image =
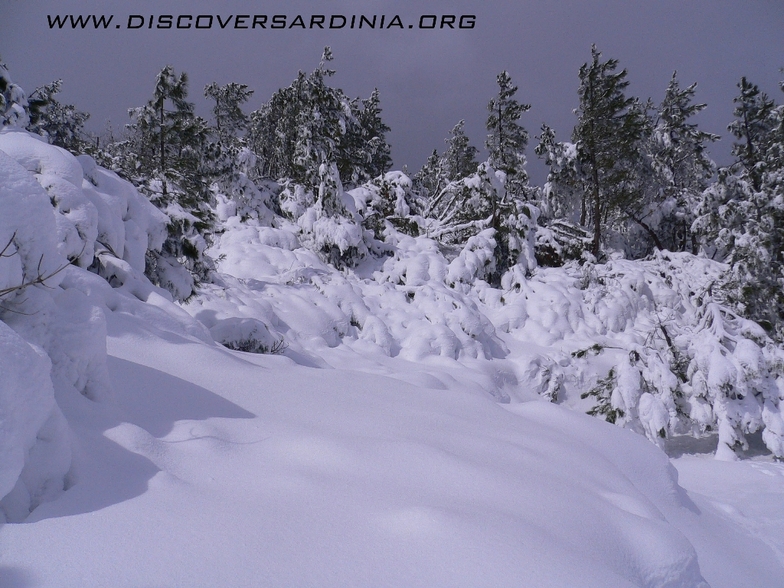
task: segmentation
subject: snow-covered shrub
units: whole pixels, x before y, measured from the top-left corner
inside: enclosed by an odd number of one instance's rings
[[[413,190],[412,180],[402,172],[394,171],[380,176],[348,192],[354,199],[357,210],[363,219],[363,226],[372,231],[378,241],[384,240],[388,233],[388,225],[404,234],[415,236],[421,233],[421,228],[424,224],[424,220],[419,214],[422,205],[417,194]]]
[[[25,93],[20,86],[13,83],[11,79],[7,68],[5,64],[0,61],[0,128],[9,127],[25,128],[29,124],[29,119],[27,111],[27,99]]]
[[[0,413],[3,423],[0,456],[0,518],[20,522],[39,504],[54,497],[68,485],[71,462],[70,431],[59,405],[78,406],[77,397],[99,402],[111,394],[106,359],[106,313],[113,304],[112,286],[137,299],[145,299],[155,289],[143,275],[147,250],[161,246],[166,234],[166,217],[118,175],[101,168],[88,156],[75,157],[61,148],[46,143],[42,138],[11,127],[0,131],[0,335]]]
[[[535,254],[538,265],[548,267],[559,267],[568,261],[581,259],[583,253],[590,250],[591,236],[584,228],[562,219],[549,221],[546,226],[537,226],[535,238]]]
[[[451,182],[429,201],[425,210],[427,235],[449,245],[462,245],[486,229],[494,230],[493,267],[487,275],[487,281],[496,286],[500,285],[503,274],[520,263],[525,274],[537,267],[534,250],[537,221],[539,211],[534,205],[508,192],[506,188],[506,174],[493,168],[488,161],[479,165],[475,174],[459,180]]]
[[[209,331],[214,340],[231,349],[245,352],[265,354],[269,353],[274,354],[281,353],[286,347],[284,340],[273,335],[264,323],[255,319],[234,317],[218,321]]]
[[[354,198],[344,191],[335,164],[322,164],[319,171],[320,181],[317,194],[311,192],[304,186],[290,182],[285,183],[278,197],[280,210],[298,227],[298,239],[306,247],[317,253],[335,268],[354,267],[372,251],[380,251],[380,245],[374,238],[372,232],[363,228],[361,216],[357,210]]]
[[[486,280],[496,270],[496,262],[494,254],[497,244],[495,239],[496,231],[492,229],[487,229],[469,238],[457,257],[449,265],[446,278],[450,286],[454,287],[460,284],[466,292],[477,280]]]
[[[686,253],[663,253],[644,261],[614,260],[605,264],[568,265],[557,269],[542,269],[530,280],[518,282],[519,290],[504,294],[509,303],[497,315],[516,338],[530,338],[548,346],[560,341],[561,349],[573,349],[567,357],[556,353],[551,357],[563,377],[562,383],[567,393],[562,399],[595,415],[638,432],[660,445],[669,436],[719,434],[718,457],[731,458],[734,450],[746,447],[746,435],[762,429],[765,442],[774,455],[782,456],[782,423],[780,414],[784,385],[782,351],[769,339],[760,325],[741,318],[719,300],[719,285],[728,266]],[[576,402],[574,392],[591,404]],[[519,319],[511,320],[517,307]]]
[[[274,204],[282,187],[278,183],[268,180],[259,180],[255,182],[250,179],[251,173],[256,164],[256,156],[248,148],[241,148],[235,156],[230,174],[220,177],[211,187],[216,203],[215,210],[219,221],[225,221],[234,216],[244,219],[253,219],[270,224],[274,217]]]

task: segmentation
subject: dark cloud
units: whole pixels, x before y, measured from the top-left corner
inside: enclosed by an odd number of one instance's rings
[[[56,78],[64,79],[63,99],[91,113],[93,130],[100,130],[109,119],[116,128],[127,122],[127,108],[143,104],[149,98],[155,74],[167,63],[190,74],[192,98],[206,110],[200,91],[207,82],[242,82],[254,89],[253,109],[294,78],[298,70],[313,70],[325,44],[334,48],[336,81],[349,95],[367,96],[374,86],[380,89],[396,165],[417,169],[433,148],[443,149],[443,139],[458,120],[465,119],[467,132],[478,147],[484,142],[485,104],[495,93],[495,74],[506,68],[520,87],[518,98],[533,105],[523,122],[533,137],[544,121],[555,128],[560,138],[567,138],[573,126],[578,67],[589,58],[591,42],[629,69],[630,93],[659,100],[674,69],[684,85],[698,81],[698,99],[710,105],[698,120],[704,129],[725,136],[713,155],[721,162],[727,161],[731,140],[726,133],[738,80],[744,75],[782,102],[777,83],[784,75],[784,4],[779,0],[659,0],[651,2],[612,0],[489,2],[485,1],[359,2],[332,0],[302,2],[196,1],[44,1],[0,0],[0,55],[9,66],[14,80],[29,91]],[[407,26],[424,14],[476,14],[474,30],[359,30],[320,31],[282,30],[107,30],[49,30],[47,14],[112,14],[123,25],[129,14],[255,14],[323,14],[399,14]],[[543,180],[543,167],[532,163],[533,180]]]

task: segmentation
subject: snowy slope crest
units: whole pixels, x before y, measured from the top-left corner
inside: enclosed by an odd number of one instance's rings
[[[109,384],[106,362],[106,312],[122,305],[112,286],[136,300],[162,294],[143,276],[146,250],[160,247],[165,236],[166,217],[117,175],[96,166],[89,156],[76,157],[24,131],[8,128],[0,132],[0,346],[2,448],[0,461],[0,509],[8,520],[21,520],[41,502],[54,496],[66,486],[71,463],[69,432],[62,410],[84,398],[97,402],[108,397]]]

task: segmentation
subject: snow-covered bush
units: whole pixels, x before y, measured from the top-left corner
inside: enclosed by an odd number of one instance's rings
[[[582,268],[570,265],[557,269],[541,269],[533,279],[517,283],[519,290],[505,294],[509,304],[495,315],[516,338],[529,338],[550,346],[557,342],[565,352],[552,354],[553,365],[568,393],[558,398],[609,421],[633,429],[658,444],[674,434],[700,436],[717,432],[719,439],[718,457],[731,458],[734,450],[746,447],[746,435],[762,429],[764,442],[775,455],[782,456],[783,428],[779,410],[784,399],[783,353],[756,323],[741,318],[720,301],[719,285],[728,266],[686,253],[663,253],[645,261],[614,260],[605,264],[586,263]]]
[[[377,240],[384,240],[388,233],[388,225],[402,233],[413,236],[420,234],[424,225],[424,218],[419,214],[422,208],[422,204],[418,195],[414,190],[412,180],[402,172],[394,171],[380,176],[348,192],[354,199],[356,207],[363,220],[363,226],[372,231]]]
[[[110,394],[106,355],[106,318],[113,285],[136,299],[145,299],[155,289],[144,276],[146,251],[160,247],[166,234],[166,218],[132,187],[115,174],[97,166],[90,156],[75,156],[25,131],[8,127],[0,132],[0,295],[0,412],[3,424],[0,457],[0,519],[21,521],[39,504],[54,497],[70,483],[71,453],[69,428],[60,406],[79,405],[74,399],[82,397],[99,402]]]
[[[21,87],[13,83],[5,63],[0,62],[0,128],[9,127],[25,128],[29,122],[27,110],[27,97]]]

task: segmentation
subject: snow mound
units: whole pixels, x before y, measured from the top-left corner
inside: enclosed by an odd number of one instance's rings
[[[130,185],[86,156],[77,157],[24,131],[8,128],[0,132],[0,326],[2,333],[0,410],[3,440],[0,455],[0,513],[13,522],[24,519],[40,503],[53,498],[69,484],[71,465],[71,445],[69,428],[63,413],[78,407],[82,399],[99,402],[111,397],[111,388],[106,361],[106,313],[121,307],[121,297],[148,301],[164,295],[144,277],[145,252],[164,243],[166,218]],[[167,313],[187,316],[169,303]],[[201,333],[203,340],[212,341],[207,333]]]

